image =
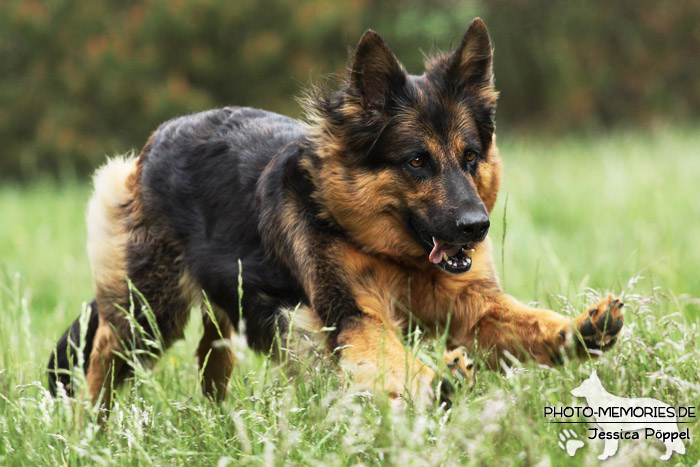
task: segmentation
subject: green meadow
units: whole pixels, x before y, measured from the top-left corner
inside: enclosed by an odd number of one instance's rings
[[[479,366],[476,390],[459,392],[449,412],[436,406],[394,406],[382,397],[353,391],[351,379],[335,370],[331,363],[283,365],[251,351],[240,337],[234,344],[239,361],[226,402],[218,406],[201,396],[194,353],[201,324],[195,310],[184,340],[176,344],[151,371],[137,369],[135,377],[118,392],[114,411],[105,427],[98,426],[95,412],[84,398],[52,398],[46,389],[45,368],[52,346],[93,295],[85,244],[84,212],[91,188],[86,181],[49,181],[0,185],[0,465],[380,465],[597,465],[604,442],[588,439],[587,424],[551,424],[543,415],[544,406],[584,405],[584,401],[569,394],[595,369],[607,391],[619,396],[652,397],[677,406],[698,406],[700,390],[700,128],[660,129],[553,139],[505,135],[498,140],[505,166],[504,184],[491,220],[495,259],[505,290],[521,300],[573,316],[606,292],[625,297],[625,327],[614,349],[597,360],[570,361],[555,369],[514,361],[498,372]],[[642,440],[620,440],[618,452],[604,465],[656,465],[665,446],[642,436]],[[690,433],[685,455],[674,454],[667,465],[696,465],[700,460],[700,424],[697,417],[678,426]],[[437,360],[443,349],[440,344],[413,334],[408,344],[427,360]],[[557,444],[564,426],[586,443],[572,458]]]

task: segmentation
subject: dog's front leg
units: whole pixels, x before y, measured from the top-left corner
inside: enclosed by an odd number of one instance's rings
[[[406,350],[398,335],[390,323],[369,314],[364,314],[343,324],[338,336],[338,344],[341,351],[341,365],[352,373],[356,384],[361,387],[380,391],[388,394],[393,398],[410,398],[417,401],[424,402],[431,400],[434,394],[432,388],[435,372]]]
[[[391,297],[399,280],[388,274],[380,262],[350,246],[339,244],[327,247],[325,258],[320,258],[315,268],[316,274],[307,282],[312,308],[325,326],[334,329],[329,335],[329,348],[339,353],[341,366],[352,373],[356,384],[362,388],[384,392],[395,398],[409,398],[422,401],[430,400],[433,394],[432,384],[436,373],[407,350],[392,319],[394,304]]]
[[[481,349],[493,350],[490,355],[490,362],[495,365],[500,357],[507,352],[520,359],[530,357],[539,363],[550,365],[560,362],[562,349],[570,349],[582,356],[589,354],[591,350],[608,350],[614,343],[623,323],[622,310],[622,301],[609,296],[587,310],[577,317],[572,319],[552,311],[533,308],[522,304],[510,296],[495,291],[484,295],[477,300],[472,297],[467,302],[468,306],[480,308],[476,310],[461,310],[465,316],[477,314],[480,318],[471,329],[460,326],[459,314],[451,329],[453,336],[462,343],[467,344],[475,339]]]

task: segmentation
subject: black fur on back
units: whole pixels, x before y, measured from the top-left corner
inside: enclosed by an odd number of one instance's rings
[[[291,308],[309,301],[285,261],[274,253],[275,246],[263,240],[264,233],[276,230],[276,213],[288,195],[283,188],[283,184],[303,198],[311,191],[310,182],[297,165],[307,126],[283,115],[247,108],[224,108],[181,117],[162,124],[154,134],[141,156],[142,171],[139,181],[144,222],[151,225],[148,235],[164,237],[154,242],[162,249],[155,259],[148,242],[127,244],[127,274],[137,288],[151,299],[182,292],[171,288],[163,290],[160,283],[152,279],[158,268],[171,266],[157,261],[184,261],[188,271],[212,302],[224,310],[237,328],[241,314],[245,320],[247,338],[253,349],[269,351],[277,330],[284,331],[287,322],[279,319],[279,308]],[[81,318],[77,318],[59,341],[48,365],[50,392],[56,395],[58,380],[72,393],[70,369],[77,364]],[[167,310],[155,310],[160,330],[166,343],[183,335]],[[93,301],[83,354],[86,373],[98,321],[97,304]],[[258,192],[262,172],[266,170],[266,205],[264,210]],[[311,215],[316,212],[310,199],[304,198]],[[239,297],[239,274],[242,278],[243,295]]]
[[[252,348],[267,350],[274,335],[277,311],[281,307],[293,307],[306,300],[301,288],[284,263],[271,254],[273,246],[264,244],[260,231],[276,227],[261,222],[261,201],[256,195],[261,174],[266,167],[282,176],[295,161],[297,145],[303,140],[306,128],[303,124],[287,117],[251,108],[226,108],[184,117],[163,124],[151,140],[150,151],[144,157],[141,183],[145,212],[148,217],[164,219],[184,248],[185,260],[190,272],[211,300],[226,311],[235,325],[239,319],[239,259],[242,266],[243,291],[242,308],[248,338]],[[282,201],[282,185],[274,187]],[[303,177],[298,177],[294,183],[303,185]],[[135,259],[129,263],[131,268],[136,268]],[[272,158],[279,153],[279,157],[271,164]]]

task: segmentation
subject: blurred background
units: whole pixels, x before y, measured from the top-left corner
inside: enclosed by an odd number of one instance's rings
[[[646,128],[671,122],[686,125],[700,117],[700,3],[696,1],[630,0],[591,0],[577,3],[567,0],[411,0],[402,2],[313,0],[107,0],[96,2],[3,0],[0,10],[0,176],[5,179],[24,180],[39,176],[82,178],[109,155],[140,147],[159,123],[178,115],[226,105],[250,105],[300,117],[300,109],[295,99],[308,83],[346,70],[348,52],[368,26],[380,32],[410,72],[421,74],[422,54],[455,47],[472,17],[484,17],[494,42],[497,86],[502,92],[498,113],[499,133],[526,132],[548,133],[585,132],[632,126]]]

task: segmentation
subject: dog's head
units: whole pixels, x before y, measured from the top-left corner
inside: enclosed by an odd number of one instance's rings
[[[494,136],[497,93],[494,88],[491,42],[483,20],[476,18],[470,25],[456,51],[427,59],[423,75],[409,75],[397,60],[383,39],[374,31],[367,31],[358,44],[350,72],[342,90],[333,94],[316,94],[310,101],[311,115],[316,125],[313,133],[321,159],[320,180],[324,201],[335,219],[367,250],[433,264],[445,271],[456,274],[468,271],[471,266],[471,250],[486,238],[489,227],[489,214],[495,202],[500,182],[501,167]]]

